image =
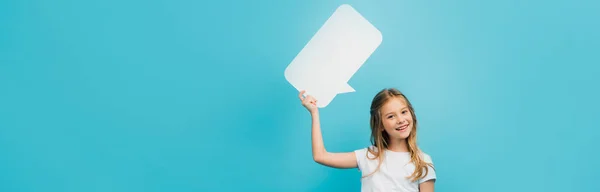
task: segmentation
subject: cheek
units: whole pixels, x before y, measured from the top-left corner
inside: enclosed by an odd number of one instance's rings
[[[414,123],[414,122],[411,115],[409,113],[406,117],[406,118],[411,124]]]
[[[388,119],[385,119],[383,122],[384,127],[387,129],[394,126],[394,122]]]

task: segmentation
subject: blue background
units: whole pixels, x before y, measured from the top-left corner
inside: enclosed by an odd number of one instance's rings
[[[600,57],[599,1],[522,1],[518,0],[490,1],[463,0],[451,1],[251,1],[131,0],[85,1],[9,1],[0,1],[0,191],[62,191],[128,191],[360,191],[360,173],[355,169],[335,169],[321,166],[312,161],[310,142],[310,116],[298,100],[296,90],[284,80],[283,70],[339,5],[349,3],[383,33],[383,43],[348,83],[358,92],[339,95],[321,113],[324,141],[329,151],[345,152],[369,145],[368,108],[373,95],[384,87],[397,87],[413,102],[420,123],[419,142],[422,149],[433,157],[438,177],[436,191],[600,191],[597,181],[600,168],[599,137]]]

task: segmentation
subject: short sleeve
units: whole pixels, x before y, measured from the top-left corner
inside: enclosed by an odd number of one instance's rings
[[[365,159],[366,159],[367,148],[362,148],[364,149],[360,149],[353,151],[355,152],[355,156],[357,163],[357,167],[359,171],[362,171],[364,168]]]
[[[371,153],[369,152],[369,148],[374,151],[378,151],[377,150],[374,146],[369,146],[371,147],[368,147],[360,149],[354,151],[357,163],[358,170],[363,172],[368,171],[372,171],[369,164],[370,160],[369,158],[375,158],[375,156]],[[369,154],[369,156],[366,155]]]
[[[426,175],[421,179],[419,180],[419,184],[430,180],[435,180],[436,178],[436,173],[434,167],[433,168],[433,163],[432,158],[428,155],[424,153],[423,154],[423,160],[427,163],[431,163],[432,165],[432,166],[427,166],[428,171]]]

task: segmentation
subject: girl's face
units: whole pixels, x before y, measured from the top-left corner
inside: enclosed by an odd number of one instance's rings
[[[384,131],[386,131],[390,137],[390,139],[406,139],[410,134],[412,130],[413,126],[413,119],[410,111],[403,98],[397,97],[390,100],[382,106],[381,111],[381,117],[384,128]]]

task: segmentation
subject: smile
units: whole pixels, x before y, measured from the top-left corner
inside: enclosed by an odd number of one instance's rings
[[[404,125],[395,129],[397,131],[405,131],[408,127],[409,124],[405,124],[407,125]]]

